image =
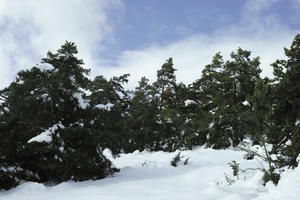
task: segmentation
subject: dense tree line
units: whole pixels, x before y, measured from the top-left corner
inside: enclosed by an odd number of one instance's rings
[[[276,155],[276,158],[270,156],[270,173],[275,173],[275,169],[286,167],[297,167],[300,148],[300,35],[297,35],[289,49],[285,48],[286,60],[278,60],[272,64],[274,71],[274,79],[262,78],[259,58],[252,58],[250,51],[239,49],[231,54],[231,60],[224,61],[220,53],[215,54],[210,65],[205,66],[198,79],[189,85],[177,82],[172,58],[168,59],[157,72],[157,79],[151,84],[145,76],[141,79],[138,86],[132,91],[124,90],[124,83],[128,82],[128,74],[107,79],[100,75],[92,80],[88,78],[89,70],[83,67],[83,61],[75,56],[78,52],[74,43],[66,42],[56,53],[48,52],[47,57],[42,59],[41,64],[19,72],[15,81],[0,91],[0,189],[8,189],[26,181],[35,181],[48,184],[54,184],[69,180],[80,181],[91,179],[101,179],[118,171],[102,153],[106,147],[116,155],[122,152],[132,152],[136,150],[165,151],[174,151],[180,149],[189,149],[199,145],[219,149],[236,146],[246,138],[251,138],[253,144],[262,144],[269,143],[273,145],[272,150],[266,153]]]

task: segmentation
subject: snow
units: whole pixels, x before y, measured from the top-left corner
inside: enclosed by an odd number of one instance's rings
[[[184,102],[185,106],[193,105],[194,104],[198,104],[193,100],[188,100],[190,99],[187,100]]]
[[[43,63],[37,66],[41,71],[53,70],[54,68],[55,70],[54,66],[48,63]]]
[[[89,105],[88,101],[84,100],[81,94],[79,93],[74,93],[73,96],[76,100],[77,99],[79,106],[81,109],[86,109]]]
[[[122,170],[114,176],[95,181],[87,181],[78,183],[72,182],[67,182],[51,187],[47,187],[41,184],[31,182],[25,183],[10,191],[0,192],[0,200],[14,200],[18,199],[27,200],[50,200],[54,199],[69,200],[96,200],[100,199],[111,200],[180,200],[184,199],[195,200],[215,200],[219,199],[230,200],[280,200],[284,199],[295,200],[299,199],[300,191],[300,167],[294,171],[290,170],[284,173],[282,180],[276,188],[272,183],[264,187],[261,182],[262,172],[258,170],[250,170],[238,177],[233,177],[231,168],[227,164],[234,160],[240,164],[240,169],[260,167],[260,163],[256,160],[243,160],[244,152],[233,149],[221,150],[216,150],[201,148],[196,149],[181,152],[182,161],[177,167],[173,167],[169,164],[172,159],[178,152],[169,153],[163,152],[149,152],[145,151],[141,152],[137,151],[129,154],[120,154],[120,157],[114,158],[108,150],[105,150],[104,154],[113,161],[114,165]],[[225,178],[225,175],[234,181],[230,186]],[[189,157],[189,165],[183,165],[183,161]]]
[[[243,102],[242,103],[243,105],[248,106],[250,105],[248,101],[246,100]]]
[[[3,107],[3,110],[7,112],[9,112],[9,108],[7,107]]]
[[[274,200],[286,200],[284,199],[293,200],[298,200],[300,196],[300,186],[299,188],[300,182],[300,167],[298,167],[294,170],[288,170],[282,174],[282,176],[278,186],[273,185],[272,183],[267,183],[266,188],[268,192],[261,195],[257,198],[254,200],[269,200],[267,199]]]
[[[50,143],[52,140],[52,132],[48,131],[49,129],[36,136],[33,138],[31,138],[28,142],[28,143],[35,142],[45,142]]]
[[[34,137],[29,140],[28,139],[28,143],[35,142],[45,142],[50,143],[52,140],[52,133],[53,135],[58,128],[63,128],[64,126],[60,123],[57,124],[55,124],[51,127],[50,127],[46,130],[40,134]]]
[[[101,109],[108,111],[112,111],[111,110],[114,106],[114,104],[110,103],[106,103],[108,104],[99,104],[95,105],[96,108]]]
[[[121,100],[124,96],[124,93],[120,91],[116,91],[116,92],[120,99],[121,97]]]
[[[40,96],[44,99],[47,99],[49,96],[49,94],[47,93],[45,93]]]
[[[23,84],[24,84],[24,81],[22,80],[18,80],[18,82],[16,83]]]

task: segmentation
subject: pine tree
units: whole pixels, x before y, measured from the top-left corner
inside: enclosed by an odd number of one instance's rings
[[[230,143],[228,139],[228,136],[225,131],[225,128],[221,127],[222,125],[221,121],[223,113],[223,108],[227,106],[227,103],[225,98],[226,92],[224,85],[226,78],[223,72],[224,70],[224,63],[223,58],[219,52],[212,58],[212,63],[206,66],[202,72],[202,77],[194,85],[198,86],[198,90],[202,97],[202,103],[207,113],[208,118],[211,119],[209,126],[209,132],[207,136],[208,142],[209,145],[215,148],[222,148],[230,146]]]
[[[157,116],[157,121],[159,128],[157,132],[159,139],[156,144],[158,146],[164,150],[168,151],[172,151],[177,150],[181,131],[179,127],[181,123],[180,120],[182,119],[178,108],[178,96],[176,95],[176,91],[177,87],[175,73],[176,69],[173,66],[173,61],[171,57],[163,64],[161,69],[157,71],[157,80],[153,84],[153,93],[155,96],[155,102],[157,106],[159,113]]]
[[[80,181],[90,179],[97,179],[102,178],[114,171],[111,167],[111,163],[103,156],[101,147],[99,143],[94,142],[95,134],[94,136],[89,124],[90,120],[88,117],[89,104],[85,94],[90,82],[87,77],[89,70],[82,68],[83,61],[76,58],[77,49],[74,43],[67,42],[54,54],[49,52],[46,58],[42,59],[42,64],[34,67],[32,69],[19,72],[16,81],[6,88],[0,91],[1,98],[5,100],[1,105],[1,109],[6,113],[0,117],[4,119],[0,134],[1,138],[7,138],[8,140],[2,144],[1,148],[5,148],[6,145],[10,145],[9,151],[3,153],[5,159],[6,165],[14,167],[19,170],[14,172],[14,180],[26,180],[50,183],[56,183],[68,180]],[[38,141],[33,138],[44,131],[49,131],[47,140]],[[11,126],[12,122],[15,126]]]
[[[226,117],[232,129],[229,133],[230,137],[233,141],[233,145],[237,145],[244,137],[246,135],[252,135],[253,133],[251,126],[251,124],[249,128],[249,124],[253,121],[251,114],[253,113],[251,98],[254,94],[256,81],[260,79],[259,75],[261,71],[259,67],[260,63],[258,57],[253,59],[250,58],[251,52],[239,48],[236,53],[231,54],[232,61],[227,61],[224,67],[224,72],[228,75],[229,79],[225,83],[227,91],[227,95],[229,95],[225,97],[229,100],[228,106],[225,112],[230,113]]]
[[[139,86],[135,89],[128,112],[127,122],[129,139],[128,143],[130,147],[129,147],[128,151],[138,150],[142,151],[146,149],[149,150],[159,150],[156,147],[155,142],[159,140],[156,133],[158,129],[156,121],[157,115],[159,114],[158,109],[154,101],[154,97],[152,94],[152,89],[148,82],[149,80],[144,77],[139,81]]]
[[[232,60],[224,62],[222,57],[219,53],[215,55],[211,64],[206,66],[202,74],[202,78],[197,82],[201,89],[200,93],[204,96],[203,103],[209,111],[212,120],[210,124],[210,132],[208,135],[208,142],[215,148],[223,148],[232,145],[236,145],[241,141],[242,141],[245,135],[251,135],[251,129],[247,128],[251,119],[251,110],[252,105],[249,102],[251,96],[253,95],[255,87],[255,82],[260,78],[259,74],[261,71],[259,67],[259,62],[258,58],[250,59],[251,52],[239,49],[238,48],[237,53],[232,53],[231,56]]]
[[[272,80],[268,78],[258,79],[255,84],[255,89],[253,95],[249,97],[249,102],[251,102],[251,110],[246,111],[246,114],[248,114],[248,125],[246,130],[251,129],[247,132],[250,132],[251,138],[254,144],[261,144],[267,142],[265,137],[271,138],[272,127],[270,126],[270,122],[272,114],[272,106],[274,103],[274,85],[272,84]]]
[[[298,34],[294,39],[290,48],[284,48],[286,57],[287,55],[287,60],[278,60],[273,64],[275,79],[273,94],[274,92],[274,102],[272,108],[272,116],[270,121],[273,125],[271,128],[272,133],[269,133],[269,141],[274,144],[273,147],[273,153],[281,153],[279,166],[283,166],[286,165],[294,167],[298,165],[297,158],[300,152],[300,122],[299,124],[300,116],[300,85],[299,81],[300,73],[300,35]]]
[[[206,137],[209,132],[209,125],[212,119],[208,109],[204,103],[205,98],[201,90],[201,86],[199,85],[199,81],[196,81],[190,85],[184,90],[185,95],[178,95],[183,97],[184,104],[181,108],[184,117],[184,121],[182,125],[181,130],[183,130],[185,134],[185,140],[184,138],[185,145],[183,145],[189,149],[195,146],[204,145],[207,141]]]
[[[123,88],[123,84],[128,82],[128,78],[129,74],[125,74],[119,77],[114,77],[107,81],[103,76],[97,76],[93,81],[90,88],[91,94],[89,98],[90,99],[91,109],[90,113],[92,113],[91,119],[91,126],[97,137],[97,139],[103,148],[109,148],[113,154],[117,154],[125,150],[128,143],[128,137],[126,134],[126,124],[125,119],[127,116],[127,112],[129,104],[129,97],[127,91]]]

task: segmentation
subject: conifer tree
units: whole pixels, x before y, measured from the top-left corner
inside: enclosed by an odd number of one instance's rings
[[[286,57],[287,55],[287,60],[277,60],[273,65],[274,69],[275,81],[277,81],[273,85],[274,102],[272,106],[272,116],[270,121],[273,125],[271,131],[268,136],[269,141],[274,144],[273,147],[273,153],[281,153],[279,165],[283,166],[286,165],[294,167],[298,165],[297,158],[300,152],[300,104],[300,84],[299,80],[300,74],[300,35],[298,34],[294,39],[290,48],[284,48]]]
[[[88,89],[90,82],[87,77],[89,70],[82,68],[83,61],[78,59],[75,55],[77,54],[77,48],[74,43],[67,42],[54,54],[49,52],[46,58],[42,59],[42,64],[34,67],[29,70],[19,72],[16,81],[6,88],[0,91],[1,98],[5,100],[1,105],[1,111],[5,113],[1,116],[4,120],[1,126],[0,136],[9,139],[2,144],[1,149],[10,144],[10,151],[3,152],[6,165],[15,167],[19,171],[14,171],[14,180],[28,180],[40,182],[56,183],[68,180],[80,181],[90,179],[97,179],[102,178],[114,171],[111,167],[111,163],[103,155],[99,143],[96,143],[89,124],[89,119],[87,114],[89,107],[84,91]]]
[[[103,148],[108,148],[115,154],[117,154],[125,150],[125,149],[128,144],[128,137],[126,134],[126,122],[127,112],[129,104],[129,97],[127,91],[124,89],[123,84],[128,82],[128,78],[129,74],[125,74],[119,77],[114,77],[107,81],[103,76],[97,76],[93,81],[90,88],[91,94],[89,98],[90,100],[91,108],[90,112],[92,116],[91,126],[97,137],[97,139]]]
[[[208,142],[215,148],[223,148],[232,145],[236,145],[247,135],[251,134],[249,131],[247,134],[247,128],[251,114],[251,105],[249,102],[250,97],[253,95],[255,87],[255,82],[260,78],[258,74],[262,71],[259,68],[259,62],[258,58],[250,59],[251,52],[240,49],[238,49],[236,53],[232,53],[231,56],[232,60],[224,62],[220,53],[216,54],[213,59],[212,64],[206,66],[198,83],[201,88],[201,92],[205,97],[203,103],[209,110],[212,120],[210,126],[210,132],[208,136]]]
[[[176,150],[180,133],[179,124],[180,124],[181,116],[179,112],[178,105],[178,97],[176,94],[176,89],[177,89],[175,73],[176,69],[173,66],[173,61],[171,57],[163,64],[161,69],[157,71],[157,80],[153,84],[153,91],[155,96],[155,100],[159,113],[157,116],[157,123],[159,124],[158,137],[160,138],[156,145],[163,149],[168,151],[172,151]]]
[[[209,110],[204,103],[205,98],[201,90],[199,83],[199,81],[195,81],[195,82],[188,86],[185,90],[186,95],[179,95],[184,97],[184,104],[181,109],[184,117],[184,121],[182,125],[181,130],[183,130],[185,134],[185,140],[184,138],[185,145],[183,145],[189,149],[195,146],[204,145],[207,141],[206,137],[209,131],[209,125],[211,121],[211,115],[209,112]]]
[[[149,80],[143,76],[139,82],[139,86],[135,90],[131,102],[128,113],[127,121],[129,141],[129,151],[139,150],[142,151],[146,149],[149,150],[159,150],[156,147],[155,142],[159,140],[157,133],[158,129],[156,120],[159,113],[154,101],[154,97],[152,94],[152,89],[148,82]]]

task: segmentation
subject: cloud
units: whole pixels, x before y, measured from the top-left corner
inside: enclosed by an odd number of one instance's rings
[[[245,32],[237,28],[232,28],[229,30],[219,30],[213,34],[207,35],[200,34],[192,36],[180,41],[163,46],[159,45],[153,45],[146,48],[132,51],[125,51],[116,61],[113,65],[110,63],[108,64],[104,62],[101,68],[94,69],[94,74],[103,73],[108,77],[115,75],[119,75],[130,72],[131,76],[128,87],[133,88],[143,75],[153,81],[156,79],[156,71],[160,68],[167,58],[172,57],[175,64],[177,80],[188,84],[200,78],[204,66],[210,63],[213,55],[220,51],[224,57],[224,59],[229,59],[231,52],[237,50],[238,47],[252,51],[252,56],[255,57],[260,56],[262,62],[261,66],[263,70],[262,76],[272,76],[272,69],[269,65],[277,59],[284,58],[283,46],[289,46],[296,33],[292,31],[288,31],[272,30],[271,32],[277,34],[270,34],[270,32],[263,29],[259,32]]]
[[[0,88],[8,84],[12,79],[12,74],[25,67],[29,67],[40,62],[40,58],[45,56],[45,53],[49,50],[54,51],[67,40],[75,42],[80,50],[80,57],[84,58],[87,65],[93,65],[95,58],[94,52],[103,50],[103,41],[109,39],[113,40],[113,29],[109,21],[109,14],[112,9],[122,9],[122,2],[118,0],[111,1],[109,0],[60,0],[28,0],[24,1],[14,0],[0,0],[0,41],[2,45],[0,49],[0,80],[1,78]]]
[[[300,9],[300,0],[293,0],[292,2],[292,6],[293,4],[296,9]]]
[[[277,17],[271,14],[261,16],[257,13],[269,8],[280,0],[250,0],[246,1],[242,18],[238,24],[220,28],[209,34],[197,33],[179,26],[177,30],[186,38],[163,45],[155,43],[148,45],[141,44],[142,48],[124,51],[114,59],[107,60],[101,56],[101,51],[105,50],[104,44],[107,40],[114,41],[114,30],[111,21],[111,13],[119,13],[111,11],[123,11],[124,7],[121,0],[42,0],[38,1],[34,0],[19,1],[15,0],[0,0],[0,41],[2,45],[0,49],[0,88],[8,84],[17,71],[40,62],[40,58],[49,50],[55,51],[66,39],[77,43],[80,53],[79,57],[83,58],[87,67],[92,69],[92,75],[95,76],[100,74],[109,77],[120,75],[126,73],[131,73],[129,88],[135,87],[142,76],[146,76],[153,82],[156,77],[156,72],[169,57],[173,57],[175,66],[178,70],[176,73],[178,81],[190,83],[199,78],[203,67],[211,62],[212,56],[219,51],[223,54],[225,59],[229,58],[230,53],[240,47],[252,51],[254,56],[261,56],[263,76],[272,74],[272,68],[268,65],[279,58],[284,58],[283,47],[289,46],[298,30],[291,30],[287,25],[281,24]]]
[[[273,5],[279,1],[280,0],[248,0],[245,5],[246,9],[253,12],[259,12],[261,11],[269,8]]]
[[[271,13],[263,16],[256,13],[273,6],[279,0],[248,0],[244,6],[244,13],[239,23],[233,25],[220,28],[211,33],[207,34],[195,33],[187,34],[187,38],[164,45],[156,44],[152,44],[146,47],[130,51],[124,51],[113,63],[103,61],[98,68],[94,68],[94,74],[102,73],[108,77],[115,75],[119,75],[130,72],[131,76],[128,88],[134,88],[142,76],[146,76],[151,81],[155,81],[156,77],[156,71],[160,68],[167,58],[172,57],[175,64],[177,80],[188,84],[200,78],[204,66],[210,63],[213,56],[216,52],[221,52],[225,59],[229,59],[231,52],[237,50],[238,47],[252,51],[252,57],[260,56],[261,64],[263,70],[262,77],[267,76],[272,77],[272,69],[269,65],[277,59],[281,59],[285,58],[283,47],[289,47],[294,37],[297,33],[297,30],[292,30],[286,25],[280,23],[276,16]]]

